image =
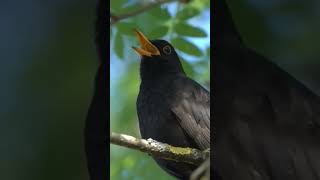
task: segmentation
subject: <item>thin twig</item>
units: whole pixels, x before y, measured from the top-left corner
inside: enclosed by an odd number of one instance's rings
[[[124,146],[129,148],[139,150],[143,152],[145,152],[153,156],[164,159],[171,160],[179,162],[183,162],[196,165],[200,165],[209,155],[208,151],[203,152],[197,149],[177,147],[172,146],[164,143],[158,142],[152,139],[147,139],[149,140],[135,138],[135,137],[123,134],[119,134],[111,132],[110,137],[110,143],[115,144],[120,146]]]
[[[198,179],[209,180],[210,178],[210,158],[206,159],[196,170],[194,170],[190,177],[190,180],[200,180]]]
[[[112,13],[110,13],[110,26],[116,23],[121,20],[138,15],[142,13],[155,7],[159,6],[163,4],[172,2],[176,1],[180,1],[178,0],[156,0],[155,2],[151,2],[147,4],[142,5],[141,7],[137,9],[132,11],[133,12],[123,13],[125,14],[116,15]]]

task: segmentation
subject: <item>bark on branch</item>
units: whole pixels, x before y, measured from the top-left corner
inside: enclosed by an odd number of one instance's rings
[[[179,162],[183,162],[196,165],[201,165],[209,156],[209,151],[201,151],[197,149],[188,148],[176,147],[150,139],[150,138],[146,140],[144,139],[139,139],[132,136],[127,135],[123,134],[119,134],[111,132],[110,137],[110,143],[126,147],[144,152],[156,157]]]

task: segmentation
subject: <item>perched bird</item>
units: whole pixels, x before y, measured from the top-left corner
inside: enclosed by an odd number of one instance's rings
[[[103,0],[99,0],[97,11],[98,17],[96,23],[96,46],[100,61],[97,74],[96,75],[94,90],[94,94],[89,108],[88,113],[85,124],[84,134],[85,146],[86,157],[90,180],[106,180],[108,177],[108,156],[109,158],[108,151],[109,148],[107,140],[109,135],[107,108],[109,103],[108,98],[109,93],[107,91],[107,66],[106,61],[108,57],[107,54],[107,49],[109,42],[107,36],[107,31],[106,29],[108,21],[107,18],[107,7],[108,9],[107,1]]]
[[[225,0],[213,1],[213,80],[213,91],[214,97],[213,106],[216,135],[213,148],[213,167],[215,171],[215,179],[230,180],[315,180],[320,179],[320,98],[293,77],[273,63],[246,46],[243,42],[233,22]]]
[[[139,94],[137,100],[137,109],[140,131],[142,138],[149,138],[175,146],[184,147],[189,147],[204,150],[210,147],[210,93],[195,81],[187,77],[184,71],[178,56],[174,48],[167,41],[161,40],[153,40],[149,41],[140,31],[135,31],[140,42],[141,48],[132,47],[141,57],[140,73],[141,81]],[[180,179],[188,179],[190,175],[196,167],[192,165],[188,164],[165,160],[153,157],[160,166],[160,167],[170,174]]]

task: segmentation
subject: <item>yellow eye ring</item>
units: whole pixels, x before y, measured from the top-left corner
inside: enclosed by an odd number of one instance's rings
[[[168,45],[167,45],[163,47],[163,52],[168,55],[171,54],[171,47]]]

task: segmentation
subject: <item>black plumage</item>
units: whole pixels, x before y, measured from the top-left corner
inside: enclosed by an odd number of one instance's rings
[[[163,40],[158,40],[148,41],[139,31],[137,33],[143,48],[133,48],[142,56],[140,68],[141,84],[139,94],[137,100],[137,110],[139,121],[139,125],[142,138],[149,138],[175,146],[196,148],[204,150],[210,147],[210,93],[195,81],[187,77],[183,69],[177,54],[173,47],[167,42]],[[155,158],[156,162],[166,171],[172,175],[180,179],[188,179],[189,176],[196,167],[189,164],[181,163]]]
[[[214,34],[213,57],[213,89],[214,97],[213,106],[216,134],[213,151],[215,175],[216,179],[229,180],[311,180],[320,179],[320,98],[301,83],[270,61],[244,45],[234,25],[225,0],[213,2],[213,30]]]

